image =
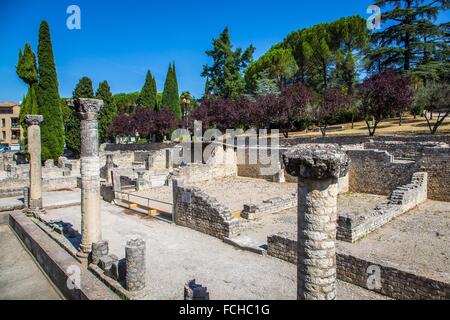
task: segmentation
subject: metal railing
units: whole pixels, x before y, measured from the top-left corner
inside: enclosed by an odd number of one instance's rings
[[[158,209],[151,205],[151,203],[157,203],[169,206],[170,208],[173,208],[173,204],[165,201],[154,199],[149,198],[137,195],[124,192],[120,191],[114,191],[114,199],[118,200],[125,201],[129,204],[133,203],[139,206],[144,207],[148,210],[153,209],[164,214],[169,215],[172,217],[172,222],[173,220],[173,214],[172,209],[168,213],[167,211]],[[132,197],[144,200],[144,204],[136,202],[131,199]],[[168,221],[165,219],[160,219],[166,221]],[[125,196],[125,198],[124,198],[120,196]],[[145,203],[147,204],[145,207]],[[158,218],[157,216],[154,217]]]

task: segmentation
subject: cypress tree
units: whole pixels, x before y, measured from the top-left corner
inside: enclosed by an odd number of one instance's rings
[[[178,119],[181,119],[181,109],[179,95],[177,79],[176,75],[175,64],[170,64],[169,67],[166,78],[162,100],[162,107],[169,107],[176,115]]]
[[[151,109],[156,109],[156,82],[152,75],[150,71],[148,71],[146,77],[145,83],[141,91],[137,102],[140,107],[145,107]]]
[[[82,77],[79,81],[76,87],[73,92],[73,97],[74,99],[81,98],[93,98],[94,94],[93,87],[91,79],[87,77]]]
[[[44,116],[44,121],[41,127],[42,155],[43,160],[50,159],[56,159],[63,154],[64,148],[64,127],[58,87],[58,83],[49,27],[47,22],[43,21],[40,26],[39,32],[38,51],[38,66],[39,80],[36,92],[39,110],[39,113]]]
[[[64,120],[66,147],[72,151],[78,156],[80,153],[81,144],[80,131],[80,121],[75,111],[75,109],[67,107],[66,109],[64,106]],[[76,87],[73,92],[73,98],[93,98],[94,94],[92,85],[92,81],[87,77],[82,77],[79,81]]]
[[[26,147],[27,131],[27,126],[25,122],[25,116],[29,114],[38,114],[38,108],[36,94],[36,85],[38,81],[38,76],[36,62],[36,57],[31,48],[30,44],[26,43],[23,53],[21,49],[19,52],[19,59],[16,68],[17,75],[28,85],[28,91],[22,102],[21,111],[20,110],[19,121],[23,130],[24,140],[24,144]]]
[[[104,105],[100,111],[99,118],[99,139],[101,144],[107,141],[109,137],[107,135],[107,130],[110,125],[114,119],[117,113],[117,108],[115,103],[111,92],[110,87],[107,81],[102,81],[99,85],[96,94],[96,98],[104,101]],[[155,97],[156,100],[156,94]]]

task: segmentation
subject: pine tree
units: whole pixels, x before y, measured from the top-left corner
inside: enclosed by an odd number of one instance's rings
[[[438,77],[443,68],[448,70],[448,59],[441,53],[448,49],[448,43],[445,43],[443,26],[435,24],[439,12],[449,8],[450,4],[448,0],[377,0],[375,5],[392,10],[382,13],[383,23],[388,22],[389,26],[380,31],[373,34],[373,46],[367,55],[368,61],[368,68],[374,71],[379,72],[390,68],[412,73],[426,79]]]
[[[44,116],[44,121],[41,126],[42,156],[42,160],[51,159],[56,159],[63,154],[64,148],[64,129],[62,113],[60,101],[57,76],[49,28],[47,21],[43,21],[40,26],[39,32],[38,51],[38,68],[39,80],[36,92],[39,110],[39,113]]]
[[[156,94],[157,96],[156,87],[156,82],[150,71],[148,71],[146,77],[145,83],[140,93],[137,103],[140,107],[145,107],[151,109],[156,109],[157,106],[156,101]]]
[[[179,97],[178,85],[177,80],[176,73],[175,64],[170,64],[168,70],[164,87],[163,95],[162,100],[162,107],[169,107],[176,115],[178,119],[181,119],[182,114],[181,109]]]
[[[64,108],[64,119],[65,135],[66,147],[72,151],[77,155],[79,155],[81,146],[80,129],[80,120],[77,115],[75,109],[67,107],[68,109]],[[84,77],[80,79],[73,92],[73,99],[84,98],[93,98],[94,94],[92,85],[92,81],[88,77]]]
[[[25,122],[25,116],[29,114],[38,114],[38,108],[36,94],[36,87],[38,80],[38,76],[36,62],[36,57],[31,48],[30,44],[26,43],[23,53],[20,49],[18,63],[16,67],[16,71],[18,76],[28,85],[28,91],[22,102],[21,108],[19,116],[19,121],[23,130],[24,141],[24,145],[27,146],[27,125]]]
[[[213,59],[213,65],[211,66],[205,65],[201,75],[209,80],[207,83],[209,87],[204,91],[226,98],[236,98],[245,91],[245,82],[242,76],[243,71],[251,61],[255,49],[252,45],[243,52],[240,47],[233,51],[228,28],[225,28],[218,39],[213,39],[213,49],[206,51],[206,54]]]
[[[99,85],[98,89],[96,93],[96,98],[103,100],[104,104],[100,111],[99,118],[99,137],[100,143],[105,143],[108,139],[107,134],[108,130],[107,130],[117,114],[117,108],[112,95],[109,85],[107,81],[102,81]]]

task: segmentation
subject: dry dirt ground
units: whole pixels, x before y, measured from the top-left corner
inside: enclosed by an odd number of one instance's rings
[[[340,252],[347,252],[353,255],[396,267],[400,269],[441,281],[450,282],[450,203],[429,200],[407,213],[402,215],[381,228],[375,231],[360,241],[354,244],[338,242],[338,248]]]
[[[286,183],[278,184],[259,179],[254,179],[242,177],[227,177],[219,179],[190,184],[189,186],[195,187],[201,189],[210,196],[216,198],[221,204],[225,205],[233,212],[242,211],[244,204],[254,203],[257,204],[269,199],[288,195],[297,192],[297,183]],[[162,201],[172,202],[172,188],[167,187],[155,188],[149,190],[134,192],[133,194]]]
[[[259,255],[246,251],[239,250],[213,237],[185,228],[137,215],[126,214],[125,210],[116,206],[102,202],[102,226],[103,238],[109,241],[110,247],[110,252],[116,254],[120,259],[124,258],[124,248],[127,239],[134,235],[140,235],[146,242],[147,280],[146,299],[183,299],[183,286],[188,280],[195,279],[201,284],[207,286],[210,293],[211,299],[236,299],[240,300],[255,299],[269,299],[292,300],[296,298],[296,266],[272,257]],[[338,281],[337,285],[338,299],[385,299],[387,298],[361,288]],[[80,228],[80,206],[61,209],[49,210],[47,214],[47,219],[61,220],[73,224],[75,228]]]

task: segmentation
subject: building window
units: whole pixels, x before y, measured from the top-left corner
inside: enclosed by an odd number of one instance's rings
[[[1,119],[1,124],[2,128],[6,127],[6,119]]]
[[[6,132],[5,131],[1,131],[1,138],[0,136],[1,140],[5,140],[6,134]]]

